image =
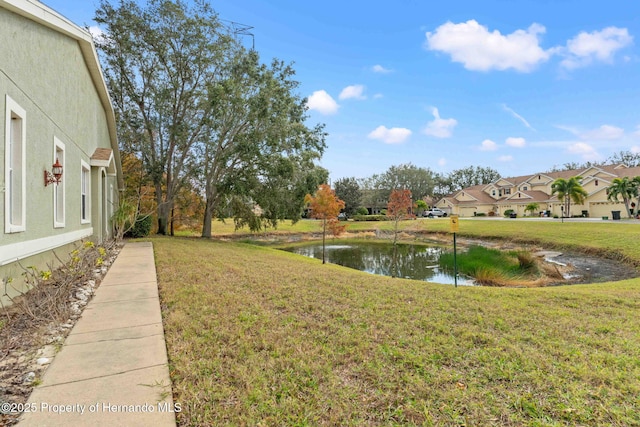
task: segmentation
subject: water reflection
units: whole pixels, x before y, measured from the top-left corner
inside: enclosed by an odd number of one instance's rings
[[[446,252],[444,248],[418,245],[399,244],[395,247],[391,244],[366,242],[344,245],[326,245],[326,261],[332,263],[379,275],[407,278],[445,284],[454,284],[454,275],[438,268],[438,261],[441,253]],[[287,251],[314,258],[322,259],[322,245],[314,243],[309,245],[286,248]],[[472,282],[459,278],[458,285],[472,285]]]

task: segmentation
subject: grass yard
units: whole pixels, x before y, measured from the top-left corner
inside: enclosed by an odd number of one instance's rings
[[[182,403],[183,411],[177,415],[180,426],[245,425],[283,426],[348,425],[505,426],[640,426],[640,279],[605,284],[529,289],[466,288],[375,276],[265,247],[236,243],[174,238],[153,238],[175,401]],[[488,226],[489,221],[462,221],[461,232],[468,234],[547,240],[569,246],[583,242],[600,250],[613,250],[640,262],[640,250],[627,240],[637,240],[634,225],[613,224],[564,224],[505,221]],[[446,231],[449,222],[443,220],[407,221],[405,227],[428,226]]]

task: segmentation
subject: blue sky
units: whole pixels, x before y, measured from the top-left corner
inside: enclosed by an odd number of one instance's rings
[[[603,160],[620,150],[640,152],[640,79],[640,1],[549,0],[482,0],[437,2],[419,0],[388,2],[326,0],[321,2],[269,0],[211,2],[221,19],[252,25],[256,48],[265,62],[275,57],[295,64],[301,95],[309,97],[310,124],[326,123],[328,147],[320,164],[330,170],[332,179],[350,176],[364,177],[384,171],[390,166],[408,162],[443,173],[470,165],[494,167],[505,177],[539,172],[564,163]],[[47,0],[43,2],[80,25],[91,25],[97,1]]]

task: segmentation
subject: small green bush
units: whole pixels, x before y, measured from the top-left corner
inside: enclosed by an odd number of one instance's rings
[[[136,238],[146,237],[150,234],[152,225],[152,216],[148,215],[138,219],[130,230],[125,233],[125,237]]]
[[[483,212],[477,212],[475,216],[479,217],[483,217],[487,216],[487,214]]]
[[[510,215],[514,213],[514,210],[512,209],[507,209],[509,210],[505,210],[503,214],[506,217],[512,216]]]
[[[364,207],[360,207],[358,208],[357,208],[354,214],[357,215],[368,215],[368,209]]]

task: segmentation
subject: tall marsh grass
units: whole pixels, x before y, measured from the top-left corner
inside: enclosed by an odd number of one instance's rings
[[[486,286],[534,286],[544,283],[539,281],[542,277],[539,267],[539,263],[535,256],[527,251],[502,251],[477,245],[473,245],[465,252],[457,254],[457,261],[458,271],[465,275],[474,277],[477,283]],[[454,271],[454,257],[452,252],[440,256],[440,264],[445,270]]]

